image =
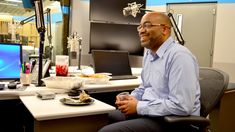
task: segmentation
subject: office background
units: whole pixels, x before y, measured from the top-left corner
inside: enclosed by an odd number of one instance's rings
[[[216,12],[215,18],[211,24],[213,24],[211,41],[212,43],[211,48],[212,50],[207,53],[212,55],[210,59],[210,65],[217,68],[222,69],[230,75],[230,81],[234,83],[235,81],[235,69],[234,71],[235,63],[235,57],[234,53],[235,45],[234,39],[235,29],[234,22],[235,24],[235,0],[220,0],[216,1],[210,0],[162,0],[158,1],[152,0],[146,0],[146,8],[151,10],[160,11],[164,12],[168,10],[169,3],[178,3],[182,5],[182,3],[193,4],[205,4],[205,2],[214,4],[216,7],[215,13]],[[86,55],[88,55],[89,49],[89,37],[90,31],[89,12],[89,8],[90,0],[71,0],[71,6],[69,22],[69,33],[77,32],[82,38],[82,47],[83,61],[87,60]],[[63,54],[63,47],[62,43],[63,31],[63,14],[67,14],[69,9],[63,8],[59,2],[54,2],[52,6],[46,3],[52,3],[52,0],[44,0],[44,9],[48,8],[52,8],[52,43],[54,47],[53,50],[53,61],[56,54]],[[3,18],[6,16],[0,14],[0,20],[5,19],[4,21],[16,20],[22,20],[31,15],[28,11],[24,14],[21,12],[10,18]],[[132,61],[132,66],[141,66],[141,61],[142,57],[134,57],[134,61]],[[198,20],[191,24],[192,29],[194,27],[195,23],[200,22],[204,23],[205,18]],[[48,39],[45,39],[45,46],[49,45],[48,44]],[[189,34],[183,34],[184,38]],[[202,28],[201,31],[203,33],[205,28]],[[89,64],[91,62],[84,62],[85,64]],[[195,47],[198,47],[198,44],[194,44]],[[23,35],[27,35],[28,34],[24,32]],[[186,41],[186,48],[187,46],[187,39]],[[199,48],[202,50],[203,46]],[[1,9],[1,13],[2,11],[5,9]],[[5,30],[4,33],[8,33]],[[1,24],[6,24],[5,22]],[[2,31],[5,29],[1,29]],[[36,34],[36,32],[32,35]],[[197,10],[194,11],[197,12]],[[184,22],[183,25],[184,28]]]
[[[216,15],[214,23],[214,33],[213,43],[212,47],[213,51],[211,66],[222,69],[230,75],[230,82],[235,82],[235,69],[234,71],[235,63],[235,52],[234,54],[235,46],[234,36],[235,32],[235,13],[234,15],[235,9],[235,0],[221,0],[217,1],[207,0],[165,0],[158,1],[152,0],[146,0],[146,8],[157,11],[166,12],[167,10],[167,3],[186,3],[191,4],[195,3],[202,4],[205,2],[214,3],[217,5],[216,10]],[[83,39],[82,45],[83,51],[81,52],[85,55],[88,54],[89,48],[89,34],[90,30],[89,19],[89,0],[72,0],[71,21],[70,28],[70,32],[77,32]],[[201,28],[201,32],[205,31]],[[140,57],[136,59],[141,59]],[[191,24],[194,26],[194,23]]]
[[[167,11],[167,3],[183,3],[192,4],[195,2],[199,4],[205,4],[204,2],[212,3],[216,3],[216,15],[214,23],[213,38],[212,36],[213,42],[213,53],[211,66],[216,67],[226,72],[230,75],[230,82],[235,82],[235,72],[234,67],[235,63],[234,54],[233,52],[235,47],[233,38],[235,30],[235,26],[233,25],[235,22],[235,9],[234,7],[235,1],[217,1],[217,3],[214,1],[195,1],[193,0],[189,1],[169,0],[165,1],[147,0],[147,9],[159,11],[163,11],[163,12]],[[71,0],[71,4],[72,8],[71,8],[69,28],[70,28],[70,33],[74,32],[78,32],[78,33],[83,39],[82,43],[82,47],[83,60],[86,60],[86,55],[88,55],[89,49],[89,36],[90,32],[89,21],[89,6],[90,0]],[[62,28],[64,23],[62,23],[62,13],[66,13],[66,9],[61,11],[61,7],[58,7],[59,13],[58,12],[59,19],[56,19],[58,21],[54,21],[52,25],[53,42],[54,50],[53,54],[62,54],[62,40],[61,40],[63,32]],[[136,61],[133,62],[136,64],[141,65],[141,57],[137,57]],[[12,118],[16,118],[14,114],[12,114]],[[201,32],[204,32],[204,29],[201,29]],[[199,21],[203,21],[206,19],[202,19]],[[192,27],[196,24],[192,23]],[[91,62],[83,62],[88,64]],[[46,45],[48,40],[46,39]],[[55,20],[53,17],[52,20]],[[226,113],[228,112],[223,112]],[[231,116],[233,115],[228,115]],[[10,117],[5,117],[8,118]]]

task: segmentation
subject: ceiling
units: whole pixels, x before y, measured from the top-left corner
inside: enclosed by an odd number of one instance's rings
[[[27,10],[23,8],[23,5],[22,0],[17,0],[13,1],[9,0],[0,0],[0,14],[4,15],[19,16],[24,16],[28,14],[31,14],[32,11],[25,11]]]
[[[19,16],[29,16],[34,14],[34,10],[32,9],[25,9],[23,6],[22,0],[0,0],[0,15],[4,15]],[[44,0],[43,5],[44,7],[52,3],[50,0]]]

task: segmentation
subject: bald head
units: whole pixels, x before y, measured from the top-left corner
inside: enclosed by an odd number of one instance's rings
[[[154,23],[155,22],[156,22],[160,24],[165,24],[167,26],[171,27],[171,24],[170,19],[166,14],[158,12],[148,12],[150,13],[146,13],[143,17],[142,19],[146,19]]]
[[[156,52],[159,47],[170,37],[171,33],[171,23],[170,19],[166,14],[157,12],[151,12],[144,15],[141,20],[140,25],[138,28],[138,32],[140,37],[141,44],[142,46],[152,50],[154,52]]]

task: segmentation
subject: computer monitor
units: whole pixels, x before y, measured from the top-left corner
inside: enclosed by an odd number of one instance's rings
[[[20,75],[22,59],[22,46],[21,44],[9,43],[0,43],[0,80],[18,80],[20,79]]]
[[[36,0],[22,0],[23,4],[23,7],[29,9],[35,8],[34,7],[34,1]]]

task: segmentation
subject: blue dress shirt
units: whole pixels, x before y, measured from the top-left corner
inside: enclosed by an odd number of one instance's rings
[[[133,91],[132,91],[131,95],[136,97],[138,101],[137,108],[137,113],[140,115],[156,116],[173,115],[200,115],[200,97],[199,74],[199,69],[196,58],[192,54],[187,48],[179,44],[175,43],[172,37],[169,37],[159,48],[156,53],[153,53],[149,50],[146,51],[143,60],[143,69],[141,75],[142,82],[140,86]]]

